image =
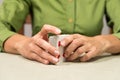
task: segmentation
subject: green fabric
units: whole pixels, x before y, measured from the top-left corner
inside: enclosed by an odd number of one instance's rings
[[[34,35],[38,32],[39,32],[42,27],[44,24],[48,24],[53,25],[59,27],[62,31],[63,34],[68,34],[77,33],[89,36],[93,36],[101,34],[101,32],[103,25],[103,16],[106,14],[109,19],[108,22],[110,24],[114,24],[113,27],[114,31],[113,35],[118,36],[116,37],[120,38],[120,0],[4,0],[4,1],[0,8],[0,48],[2,48],[3,44],[4,41],[9,37],[15,34],[16,31],[17,33],[22,26],[26,17],[30,12],[32,17],[33,35]]]

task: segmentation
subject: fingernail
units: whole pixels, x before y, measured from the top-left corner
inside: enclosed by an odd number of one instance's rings
[[[61,30],[59,29],[56,30],[57,33],[61,33]]]
[[[58,56],[55,57],[59,59],[60,57],[60,56],[59,54]]]
[[[60,56],[60,54],[58,57],[59,60]]]
[[[61,42],[59,41],[58,43],[58,47],[60,47],[61,46]]]
[[[59,51],[57,50],[56,49],[54,53],[59,55]]]
[[[53,58],[53,61],[58,62],[59,59],[55,58]]]
[[[65,58],[65,53],[63,53],[63,57]]]

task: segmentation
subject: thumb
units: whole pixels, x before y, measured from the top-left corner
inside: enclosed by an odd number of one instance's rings
[[[60,34],[61,32],[61,30],[60,29],[56,27],[51,25],[45,24],[41,30],[38,34],[42,36],[47,36],[48,33],[56,34]]]

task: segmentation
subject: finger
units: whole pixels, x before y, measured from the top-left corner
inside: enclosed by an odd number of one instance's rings
[[[58,50],[54,47],[44,40],[40,38],[38,39],[37,39],[35,43],[41,48],[45,50],[46,51],[47,51],[52,55],[56,57],[58,57],[60,54]]]
[[[58,58],[53,56],[46,52],[38,46],[36,45],[32,46],[34,45],[31,45],[32,51],[33,52],[35,53],[44,59],[48,60],[50,62],[55,64],[59,61]]]
[[[62,40],[61,41],[61,46],[65,47],[72,42],[74,38],[73,37],[72,35],[66,37]]]
[[[67,47],[65,51],[65,55],[64,55],[66,58],[70,56],[71,54],[71,53],[75,52],[75,51],[78,47],[82,46],[84,42],[82,41],[84,40],[76,39],[75,40],[74,39],[68,47]]]
[[[61,46],[65,47],[66,46],[71,43],[74,39],[79,38],[81,38],[83,36],[79,34],[74,34],[72,35],[71,35],[65,38],[61,41]]]
[[[31,53],[28,58],[32,60],[35,60],[44,64],[49,64],[49,61],[45,59],[44,59],[36,54],[37,53]]]
[[[95,47],[93,47],[89,52],[80,59],[80,61],[87,61],[94,57],[99,53],[97,52]]]
[[[56,27],[51,25],[45,24],[41,30],[38,34],[42,36],[46,36],[48,33],[59,34],[61,33],[61,30],[60,29]]]
[[[60,60],[56,57],[55,57],[44,51],[38,55],[45,59],[54,64],[55,64]]]
[[[79,47],[68,59],[68,60],[72,61],[76,59],[82,55],[84,54],[82,53],[88,52],[88,46],[81,46],[83,47]]]

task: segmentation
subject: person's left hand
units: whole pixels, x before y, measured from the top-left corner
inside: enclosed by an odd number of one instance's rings
[[[72,61],[78,58],[84,53],[87,53],[83,55],[80,59],[80,61],[87,61],[94,57],[99,55],[105,52],[107,48],[107,42],[109,42],[105,39],[99,36],[93,37],[89,37],[78,34],[74,34],[72,35],[71,35],[65,38],[61,41],[61,45],[64,47],[66,47],[64,54],[64,57],[68,59],[66,60]]]

